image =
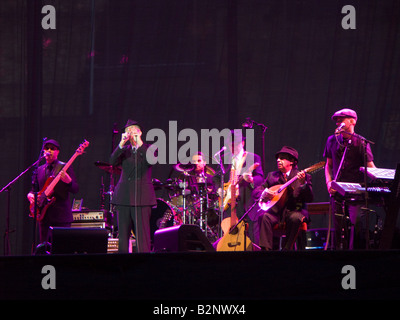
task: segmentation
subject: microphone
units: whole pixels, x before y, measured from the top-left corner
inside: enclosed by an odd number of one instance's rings
[[[343,122],[339,125],[340,126],[336,128],[335,133],[337,134],[341,132],[343,127],[345,126],[345,123]]]
[[[224,145],[218,152],[214,154],[214,158],[221,153],[227,149],[226,145],[225,147]]]
[[[113,134],[118,134],[119,132],[119,130],[117,128],[117,123],[114,123],[113,126]]]
[[[249,129],[253,128],[253,122],[250,118],[246,118],[246,119],[244,123],[242,123],[242,127],[247,128],[251,128]]]
[[[44,152],[44,155],[42,156],[50,156],[52,154],[48,152]]]

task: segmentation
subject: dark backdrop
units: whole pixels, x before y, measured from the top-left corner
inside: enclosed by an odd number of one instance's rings
[[[99,0],[44,1],[3,0],[0,4],[1,43],[0,54],[0,141],[3,151],[0,155],[0,185],[4,186],[37,159],[43,137],[52,137],[61,143],[60,159],[67,161],[85,138],[90,142],[87,153],[79,157],[73,165],[80,184],[80,193],[75,197],[84,199],[84,206],[94,209],[99,208],[101,182],[108,188],[109,176],[94,165],[94,161],[107,161],[113,145],[120,137],[112,133],[131,118],[141,121],[146,132],[152,128],[161,128],[168,133],[168,121],[178,121],[178,130],[191,127],[199,133],[201,129],[240,128],[246,116],[268,126],[265,137],[266,160],[265,165],[267,172],[275,169],[274,153],[283,145],[290,145],[298,149],[302,168],[321,160],[326,139],[336,127],[329,117],[339,108],[350,107],[358,111],[359,119],[356,131],[377,143],[373,147],[377,167],[394,168],[400,159],[399,125],[400,2],[396,0],[350,1],[356,10],[356,30],[342,29],[342,8],[349,1],[329,0]],[[30,188],[31,170],[12,186],[10,193],[10,233],[11,254],[28,254],[32,241],[32,220],[27,217],[28,207],[26,195]],[[56,8],[56,30],[42,30],[40,23],[44,15],[39,11],[47,3]],[[319,172],[314,177],[316,201],[327,201],[323,172]],[[7,192],[0,195],[0,232],[6,231],[7,211]],[[154,168],[154,177],[164,181],[172,170],[170,165],[159,165]],[[261,129],[255,128],[256,152],[261,155]]]

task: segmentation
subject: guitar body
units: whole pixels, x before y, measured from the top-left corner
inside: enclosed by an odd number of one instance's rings
[[[221,224],[221,227],[224,232],[224,236],[220,239],[217,245],[217,251],[251,251],[253,247],[250,239],[245,233],[246,229],[246,225],[244,221],[238,222],[236,211],[236,193],[237,177],[234,169],[232,169],[230,178],[231,184],[230,186],[231,194],[230,204],[231,208],[231,217],[223,220]]]
[[[269,188],[270,191],[275,192],[274,196],[271,200],[267,201],[261,201],[259,205],[261,210],[265,212],[276,205],[279,209],[281,209],[285,203],[287,198],[287,191],[286,187],[283,191],[279,192],[278,192],[282,185],[276,185]]]
[[[217,251],[251,251],[253,248],[252,243],[249,237],[245,234],[245,230],[246,226],[244,222],[245,221],[241,221],[234,230],[229,232],[229,227],[228,230],[220,240],[217,245]],[[230,218],[225,218],[224,220],[229,220],[227,223],[230,223]]]
[[[41,191],[38,192],[37,199],[38,199],[36,216],[37,220],[38,221],[42,221],[44,217],[48,208],[56,201],[55,197],[46,196],[45,191],[52,182],[54,179],[54,177],[49,177],[46,181]],[[34,217],[35,213],[35,207],[34,203],[30,203],[30,211],[29,215],[30,217]]]
[[[274,197],[270,200],[267,201],[263,200],[263,196],[260,197],[258,205],[262,211],[266,212],[271,208],[276,205],[281,209],[283,204],[286,202],[287,194],[286,190],[288,186],[290,186],[293,182],[297,180],[297,176],[296,176],[282,185],[278,185],[272,186],[269,190],[275,193]],[[321,161],[306,169],[304,169],[304,172],[309,173],[313,173],[325,167],[325,161]],[[268,189],[266,188],[263,192],[264,192]]]

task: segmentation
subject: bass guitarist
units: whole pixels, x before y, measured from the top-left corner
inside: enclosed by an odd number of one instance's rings
[[[284,249],[291,249],[298,235],[299,228],[305,217],[308,217],[308,213],[305,207],[306,202],[312,202],[313,198],[312,183],[311,176],[303,171],[299,171],[297,167],[298,159],[298,153],[293,147],[284,146],[280,151],[276,153],[277,165],[278,170],[268,173],[265,181],[253,191],[253,198],[257,200],[259,199],[267,201],[272,199],[274,195],[270,188],[277,185],[282,185],[289,180],[297,176],[297,180],[287,187],[286,194],[272,207],[265,212],[260,209],[258,218],[259,228],[259,244],[262,250],[273,250],[273,234],[274,226],[278,224],[285,224],[286,242]]]
[[[66,164],[57,159],[60,151],[60,144],[55,140],[49,139],[44,142],[44,156],[46,160],[46,163],[38,168],[34,183],[38,185],[38,190],[42,190],[50,177],[55,177],[60,172],[60,180],[55,187],[54,190],[53,196],[55,200],[47,209],[44,218],[39,223],[40,242],[42,243],[48,241],[49,226],[58,227],[70,227],[73,220],[70,197],[69,196],[70,193],[76,193],[80,190],[71,165],[65,173],[62,168]],[[27,198],[32,205],[34,201],[34,193],[32,191],[28,193]],[[38,196],[38,204],[40,205],[43,200],[42,197]],[[45,196],[43,192],[41,196]]]

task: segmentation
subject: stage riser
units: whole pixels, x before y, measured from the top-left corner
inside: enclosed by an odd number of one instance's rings
[[[237,299],[242,300],[263,299],[400,299],[400,278],[397,273],[400,268],[400,251],[363,251],[353,252],[317,251],[307,252],[226,252],[129,254],[125,255],[115,254],[91,255],[6,257],[0,258],[0,280],[1,286],[0,299],[130,299],[167,301],[172,300],[224,300]],[[342,268],[348,264],[355,268],[356,289],[345,290],[342,286],[342,279],[348,275],[342,273]],[[42,281],[48,274],[41,271],[44,266],[54,266],[56,289],[43,290]]]

